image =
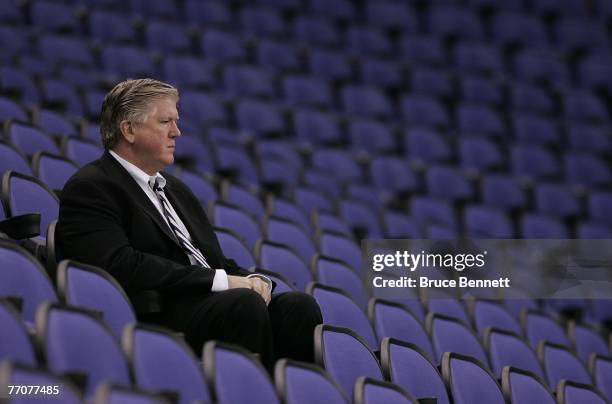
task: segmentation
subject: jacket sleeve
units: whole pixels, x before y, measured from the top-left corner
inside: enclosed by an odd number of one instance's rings
[[[131,214],[127,208],[132,205],[125,194],[118,191],[115,186],[109,183],[103,184],[85,179],[70,180],[63,191],[61,197],[57,236],[60,256],[105,268],[129,292],[135,293],[146,290],[154,290],[169,294],[210,292],[215,272],[193,265],[184,265],[157,255],[137,250],[131,244],[127,233]]]

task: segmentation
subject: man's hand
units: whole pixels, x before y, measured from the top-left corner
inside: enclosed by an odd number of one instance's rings
[[[271,292],[269,287],[267,283],[261,279],[256,277],[249,278],[243,277],[238,276],[228,275],[228,289],[239,288],[246,288],[251,289],[257,292],[265,301],[266,305],[270,303],[271,297]]]

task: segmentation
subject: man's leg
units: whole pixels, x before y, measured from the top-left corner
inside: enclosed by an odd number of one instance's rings
[[[274,341],[274,359],[287,358],[309,362],[314,362],[314,329],[316,325],[322,323],[322,317],[319,307],[314,298],[302,292],[290,292],[273,296],[268,308]]]
[[[272,330],[266,305],[261,296],[252,290],[243,288],[236,288],[208,295],[203,301],[197,302],[197,307],[190,319],[177,327],[172,328],[184,331],[186,340],[199,357],[202,351],[202,347],[205,342],[211,340],[218,340],[242,346],[252,352],[260,354],[262,362],[265,366],[270,366],[273,360],[272,349]]]

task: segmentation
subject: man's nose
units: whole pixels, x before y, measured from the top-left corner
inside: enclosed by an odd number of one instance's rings
[[[173,121],[172,124],[171,130],[171,134],[178,137],[179,136],[181,136],[181,132],[176,121]]]

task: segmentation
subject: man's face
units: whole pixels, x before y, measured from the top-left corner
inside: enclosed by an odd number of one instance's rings
[[[174,162],[174,155],[176,139],[181,133],[177,126],[178,120],[178,112],[176,106],[176,101],[172,98],[163,98],[152,101],[149,112],[144,123],[132,123],[134,138],[133,148],[138,162],[138,166],[144,171],[151,175],[162,170],[167,166]]]

